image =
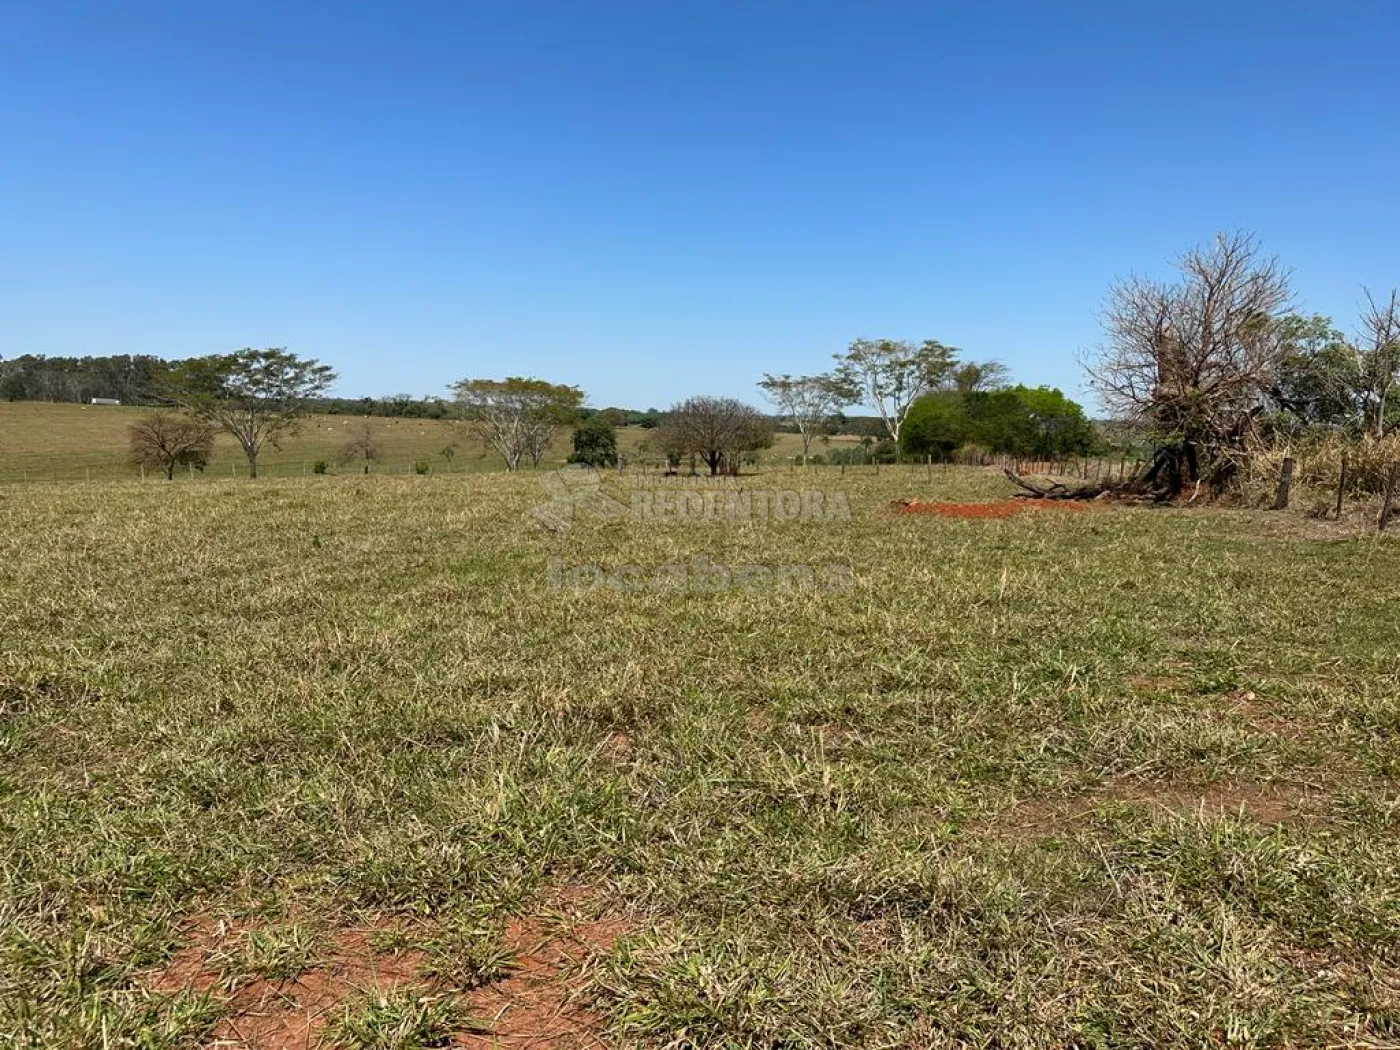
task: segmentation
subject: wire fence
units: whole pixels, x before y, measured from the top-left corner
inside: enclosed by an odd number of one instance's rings
[[[0,459],[0,484],[54,484],[173,481],[184,482],[250,478],[250,469],[246,460],[210,464],[203,469],[185,466],[176,467],[171,479],[158,467],[139,467],[107,461],[87,463],[55,463],[50,459],[10,462]],[[404,461],[375,461],[367,472],[360,466],[326,462],[323,470],[318,468],[321,460],[291,461],[283,459],[258,462],[257,477],[264,478],[313,477],[318,475],[361,476],[365,475],[466,474],[492,473],[503,468],[497,463],[481,462],[473,458],[462,462],[408,460]]]
[[[1377,466],[1368,463],[1369,481],[1359,486],[1359,466],[1343,456],[1339,462],[1289,456],[1253,465],[1247,480],[1257,497],[1267,492],[1274,510],[1287,510],[1302,489],[1313,502],[1307,511],[1315,517],[1342,518],[1351,503],[1371,508],[1376,497],[1382,502],[1375,523],[1383,531],[1400,510],[1400,461],[1383,464],[1377,481]],[[717,475],[739,481],[756,473],[817,474],[828,476],[921,472],[931,479],[939,472],[959,467],[1073,478],[1110,484],[1129,482],[1143,471],[1149,461],[1128,456],[1035,458],[983,453],[978,455],[893,463],[875,460],[833,463],[820,459],[778,458],[742,465],[737,472]],[[204,468],[180,467],[169,478],[163,470],[104,462],[68,464],[0,462],[0,484],[88,484],[121,481],[139,483],[191,482],[249,479],[251,472],[247,462],[234,460]],[[456,460],[378,460],[368,466],[315,460],[272,459],[258,463],[258,478],[465,475],[501,472],[502,466],[474,456]],[[634,456],[606,469],[630,476],[644,475],[661,484],[710,475],[704,464],[672,466],[664,459]],[[566,466],[562,461],[552,461],[522,468],[527,472],[546,472]],[[1325,504],[1317,502],[1322,493],[1330,494]]]

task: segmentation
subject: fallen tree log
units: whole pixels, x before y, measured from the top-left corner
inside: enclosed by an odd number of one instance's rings
[[[1075,500],[1086,501],[1098,499],[1116,492],[1118,487],[1109,482],[1096,480],[1068,485],[1052,479],[1032,479],[1018,474],[1010,468],[1004,468],[1004,475],[1022,490],[1013,498],[1059,500]]]
[[[1075,501],[1088,501],[1112,499],[1135,503],[1156,503],[1169,502],[1172,497],[1169,491],[1147,485],[1144,478],[1136,474],[1125,479],[1110,481],[1100,479],[1084,481],[1072,479],[1070,484],[1051,478],[1027,477],[1007,468],[1003,472],[1021,491],[1013,494],[1012,498]]]

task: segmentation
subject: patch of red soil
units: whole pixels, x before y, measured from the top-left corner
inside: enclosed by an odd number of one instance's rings
[[[1085,510],[1095,504],[1085,501],[1026,499],[1009,499],[1000,501],[979,503],[927,502],[913,499],[896,501],[893,505],[895,511],[902,514],[931,515],[951,518],[974,519],[999,519],[1009,517],[1028,509],[1046,509]]]
[[[255,924],[204,923],[199,924],[191,941],[150,983],[153,990],[170,994],[185,990],[208,992],[225,1001],[224,1015],[211,1032],[206,1045],[226,1050],[282,1050],[317,1046],[319,1031],[337,1015],[345,1002],[373,989],[384,991],[414,985],[430,990],[418,973],[425,956],[417,952],[378,953],[372,947],[372,937],[398,929],[392,923],[380,922],[336,931],[331,944],[315,966],[292,979],[272,981],[261,979],[231,984],[218,970],[215,957],[234,948]]]
[[[386,921],[339,930],[315,966],[290,980],[231,983],[218,971],[217,958],[236,946],[254,923],[196,922],[189,944],[149,981],[152,990],[170,995],[185,990],[207,992],[224,1001],[224,1013],[204,1045],[221,1050],[306,1050],[325,1046],[325,1028],[339,1016],[345,1003],[371,991],[416,988],[426,995],[456,997],[468,1022],[483,1029],[456,1033],[452,1045],[473,1050],[515,1047],[536,1050],[589,1050],[604,1047],[602,1019],[579,1002],[589,963],[607,952],[628,927],[620,918],[585,918],[585,897],[579,890],[560,893],[555,911],[509,922],[505,937],[515,956],[511,974],[494,983],[465,993],[422,976],[425,954],[411,949],[389,952],[375,950],[374,936],[394,933],[399,943],[412,932]]]
[[[627,931],[623,921],[613,918],[585,920],[566,914],[556,917],[515,920],[507,926],[507,940],[517,951],[514,970],[509,977],[473,992],[468,1003],[471,1015],[490,1026],[490,1033],[463,1033],[454,1044],[472,1050],[531,1047],[535,1050],[592,1050],[608,1046],[601,1036],[602,1018],[578,1002],[588,962],[609,951],[615,941]]]

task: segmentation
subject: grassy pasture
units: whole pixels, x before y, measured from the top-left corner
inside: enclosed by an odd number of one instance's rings
[[[0,486],[0,1045],[109,1048],[247,1045],[257,988],[291,1001],[371,958],[375,980],[403,979],[383,995],[361,987],[323,1002],[312,1036],[345,1047],[482,1046],[515,1015],[490,996],[546,966],[530,942],[567,926],[582,947],[554,969],[584,1030],[608,1045],[739,1047],[1384,1046],[1400,1042],[1400,545],[1382,536],[1338,536],[1257,511],[1142,509],[1041,510],[990,522],[893,515],[891,499],[1000,499],[1008,483],[987,471],[910,469],[803,479],[848,495],[850,521],[652,522],[577,513],[567,531],[539,531],[527,515],[546,496],[532,475],[344,476],[196,485]],[[854,570],[849,591],[695,593],[551,590],[546,564],[686,564],[698,556],[729,564],[846,563]],[[744,482],[783,488],[792,476],[776,471]]]
[[[135,407],[0,401],[0,482],[84,481],[139,477],[138,471],[127,462],[127,426],[149,410]],[[383,450],[383,459],[372,467],[374,472],[407,474],[418,459],[430,462],[433,472],[476,473],[504,469],[503,459],[452,421],[371,417]],[[326,459],[332,471],[354,472],[357,465],[338,462],[344,445],[365,417],[339,416],[310,416],[297,432],[283,438],[280,449],[267,447],[260,458],[259,471],[265,476],[299,476],[308,472],[313,462]],[[236,442],[226,434],[219,435],[210,469],[196,480],[247,475],[246,460]],[[769,462],[791,458],[801,452],[797,434],[777,434],[774,447],[762,455]],[[570,431],[559,432],[545,466],[563,465],[572,448]],[[625,454],[634,454],[649,432],[640,427],[619,430],[619,445]],[[844,447],[859,443],[850,436],[835,436],[829,447]],[[458,447],[450,462],[440,452],[451,443]],[[816,442],[813,453],[825,451],[829,446]]]

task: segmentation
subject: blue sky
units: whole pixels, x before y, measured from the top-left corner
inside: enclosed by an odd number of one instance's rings
[[[438,393],[459,377],[528,374],[583,385],[595,405],[662,406],[696,392],[759,398],[753,386],[761,371],[819,371],[854,336],[935,337],[1011,366],[1017,378],[1083,393],[1077,355],[1099,340],[1097,310],[1114,275],[1151,271],[1219,229],[1250,228],[1293,269],[1300,304],[1350,323],[1361,287],[1400,284],[1399,4],[1382,2],[1088,3],[469,3],[0,3],[0,355],[145,352],[173,357],[276,344],[335,365],[342,394]]]

